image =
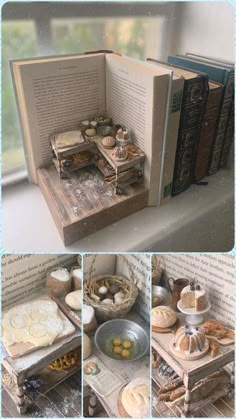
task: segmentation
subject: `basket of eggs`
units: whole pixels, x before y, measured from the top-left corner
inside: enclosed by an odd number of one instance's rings
[[[138,290],[132,269],[127,259],[123,258],[129,269],[129,278],[119,275],[103,275],[92,277],[91,275],[96,256],[95,256],[90,269],[89,278],[85,284],[84,289],[84,299],[86,304],[90,305],[94,308],[96,317],[101,322],[114,319],[118,317],[121,318],[125,316],[130,310],[135,302],[138,294]]]

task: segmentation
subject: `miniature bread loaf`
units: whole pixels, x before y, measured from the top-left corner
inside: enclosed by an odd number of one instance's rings
[[[83,360],[87,359],[90,356],[92,351],[91,346],[91,342],[89,337],[84,333],[83,336]]]
[[[71,290],[71,278],[69,273],[67,269],[60,267],[59,267],[47,273],[46,284],[49,296],[59,297],[67,295]]]
[[[66,295],[65,300],[66,303],[71,309],[76,310],[81,310],[81,290],[76,290]]]
[[[122,395],[122,403],[125,410],[130,417],[137,418],[142,418],[150,416],[150,380],[146,378],[136,378],[127,385],[124,389]]]
[[[170,307],[166,306],[159,306],[152,309],[152,325],[158,327],[163,328],[167,328],[173,326],[177,320],[177,318],[176,314]]]
[[[110,149],[114,147],[116,143],[115,139],[111,136],[107,136],[102,139],[102,144],[104,148]]]

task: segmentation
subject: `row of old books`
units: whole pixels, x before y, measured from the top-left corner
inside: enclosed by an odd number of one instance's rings
[[[184,191],[193,183],[200,183],[205,176],[213,175],[221,168],[226,166],[228,157],[234,136],[234,65],[210,58],[189,53],[185,55],[168,56],[168,62],[162,62],[148,57],[148,62],[161,68],[172,70],[172,90],[169,111],[169,119],[167,127],[165,148],[163,148],[162,187],[160,199],[160,203],[171,196],[176,195]],[[181,85],[182,97],[180,91]]]

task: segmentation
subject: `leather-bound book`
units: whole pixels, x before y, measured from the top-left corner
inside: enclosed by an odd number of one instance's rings
[[[185,69],[166,63],[158,61],[164,67],[172,69],[176,75],[184,77],[184,85],[181,109],[179,126],[175,162],[174,173],[172,187],[172,196],[181,193],[189,187],[193,181],[194,177],[194,170],[197,150],[200,137],[202,124],[207,102],[208,92],[208,78],[205,74]]]
[[[203,121],[200,138],[197,151],[194,173],[194,180],[197,182],[206,176],[208,172],[208,168],[212,153],[214,149],[214,144],[216,136],[216,132],[217,126],[223,91],[223,86],[220,84],[212,82],[209,82],[209,91],[206,110]]]

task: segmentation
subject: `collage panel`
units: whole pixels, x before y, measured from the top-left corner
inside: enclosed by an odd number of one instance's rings
[[[2,411],[2,417],[80,417],[82,413],[81,396],[82,338],[81,313],[82,295],[81,291],[82,277],[82,260],[80,255],[60,254],[4,254],[2,258]]]
[[[209,254],[166,254],[152,255],[152,313],[151,317],[152,333],[151,341],[152,349],[152,416],[157,418],[168,417],[235,417],[234,397],[235,399],[234,387],[235,303],[235,256],[228,254]]]
[[[83,396],[84,416],[103,417],[150,417],[151,413],[150,408],[150,317],[151,287],[150,277],[151,267],[150,254],[92,254],[84,256],[84,278],[83,323],[86,336],[83,345]]]

